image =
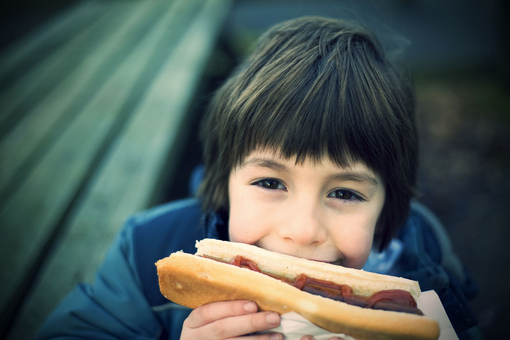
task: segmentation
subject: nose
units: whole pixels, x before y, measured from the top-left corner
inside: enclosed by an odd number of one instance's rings
[[[282,223],[279,229],[279,236],[287,241],[291,241],[297,245],[302,246],[319,245],[325,242],[327,233],[323,221],[321,208],[317,205],[313,205],[309,204],[303,204],[294,209],[289,209],[289,213],[286,222]]]

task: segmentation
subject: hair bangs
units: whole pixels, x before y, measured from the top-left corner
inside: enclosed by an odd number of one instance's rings
[[[382,166],[375,161],[380,158],[381,146],[387,138],[385,125],[388,117],[383,115],[375,121],[372,113],[380,109],[376,107],[378,102],[377,96],[366,92],[370,80],[366,79],[366,84],[348,83],[346,79],[363,78],[352,74],[358,72],[356,65],[326,62],[325,58],[317,58],[315,52],[313,61],[305,54],[302,58],[291,63],[283,63],[279,60],[274,60],[280,67],[271,67],[271,63],[257,73],[253,80],[240,95],[233,117],[243,117],[234,121],[232,127],[235,132],[232,142],[231,154],[236,164],[240,164],[246,156],[254,150],[261,149],[273,151],[287,158],[296,157],[296,162],[302,162],[308,159],[319,163],[325,155],[340,166],[346,167],[360,161],[378,173]]]

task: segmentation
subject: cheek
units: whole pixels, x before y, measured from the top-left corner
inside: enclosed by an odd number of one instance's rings
[[[229,187],[229,200],[230,204],[229,209],[229,237],[230,241],[235,242],[242,242],[243,238],[243,235],[246,231],[247,227],[245,223],[243,223],[243,217],[246,213],[242,214],[245,210],[243,202],[241,199],[242,195],[234,188],[233,191],[231,184]]]
[[[236,186],[229,190],[229,199],[230,203],[229,212],[229,237],[230,241],[250,244],[254,244],[257,240],[257,232],[260,228],[257,227],[258,223],[260,220],[256,208],[253,204],[250,204],[249,196],[242,187]]]
[[[343,265],[347,267],[355,268],[359,269],[363,267],[371,251],[373,235],[366,234],[361,236],[356,234],[356,237],[350,237],[350,241],[340,248],[344,257],[344,261]]]
[[[229,239],[233,242],[250,243],[249,241],[250,235],[249,230],[253,229],[253,225],[250,225],[250,220],[246,218],[247,214],[246,213],[242,213],[243,209],[239,209],[240,207],[237,203],[230,206],[230,210],[229,219]]]
[[[370,253],[372,246],[372,236],[363,239],[364,242],[360,242],[357,249],[351,254],[351,256],[346,257],[346,266],[358,269],[362,268],[366,262]]]
[[[375,227],[375,220],[371,218],[360,217],[358,218],[352,218],[348,221],[344,221],[348,227],[342,228],[334,234],[335,241],[344,258],[343,265],[347,267],[355,268],[359,269],[363,267],[370,253],[372,246]]]
[[[383,190],[364,213],[357,216],[355,218],[352,222],[352,226],[354,226],[350,232],[352,235],[350,244],[346,245],[346,253],[343,254],[346,256],[346,266],[360,269],[364,266],[372,248],[376,224],[381,213],[385,197]]]

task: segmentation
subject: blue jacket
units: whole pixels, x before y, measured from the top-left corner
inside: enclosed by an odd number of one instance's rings
[[[179,339],[182,325],[190,310],[168,301],[160,294],[155,262],[175,251],[195,252],[195,241],[205,238],[225,238],[227,227],[225,219],[216,214],[202,214],[200,203],[197,199],[187,199],[166,204],[135,215],[128,220],[108,253],[102,266],[99,270],[93,284],[80,284],[63,300],[46,321],[38,335],[37,339],[60,338],[129,339]],[[433,230],[434,220],[421,205],[413,204],[408,221],[398,237],[385,253],[372,253],[364,269],[394,275],[406,277],[419,281],[422,291],[434,289],[440,297],[454,327],[459,334],[476,324],[475,320],[464,295],[471,295],[476,290],[457,263],[452,264],[444,263],[454,254],[444,254],[448,249],[438,232]]]

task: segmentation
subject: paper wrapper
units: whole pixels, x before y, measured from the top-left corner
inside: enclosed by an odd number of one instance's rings
[[[349,340],[354,340],[350,336],[342,334],[333,334],[313,324],[297,313],[291,312],[282,315],[280,326],[268,332],[276,332],[284,334],[286,339],[294,340],[298,340],[305,335],[311,335],[317,340],[325,340],[331,337],[336,336]],[[437,320],[441,331],[439,340],[459,340],[450,322],[437,294],[433,291],[426,291],[421,294],[417,303],[418,306],[427,317]]]

